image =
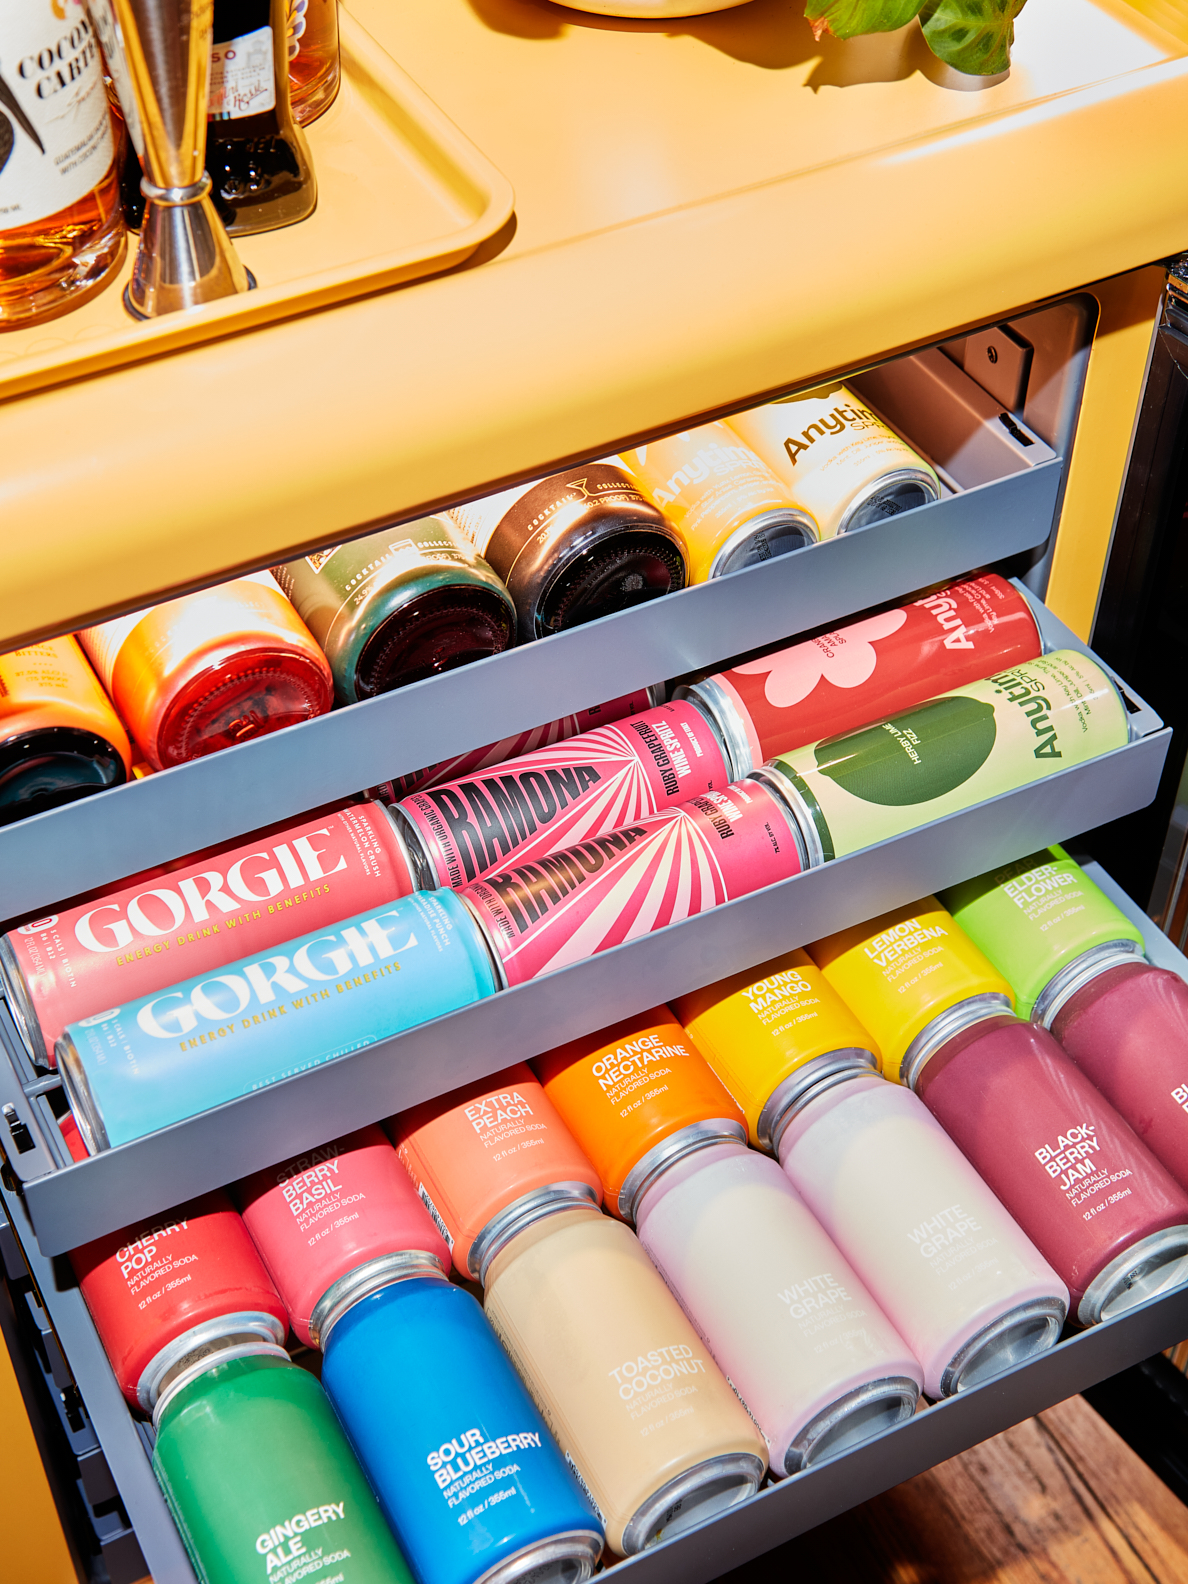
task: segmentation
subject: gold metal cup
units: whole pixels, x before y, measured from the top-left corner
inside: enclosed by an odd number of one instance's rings
[[[246,290],[254,283],[233,247],[210,199],[211,181],[204,169],[213,10],[213,0],[112,0],[123,37],[126,64],[137,107],[144,145],[142,190],[147,200],[140,244],[124,299],[128,311],[140,319],[189,309]]]

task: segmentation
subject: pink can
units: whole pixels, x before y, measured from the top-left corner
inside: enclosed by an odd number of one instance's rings
[[[422,788],[456,779],[505,761],[643,711],[663,697],[662,685],[636,691],[563,717],[397,778],[371,790],[370,794],[387,802],[394,802]]]
[[[20,926],[0,938],[0,977],[22,1037],[33,1058],[52,1067],[54,1046],[66,1025],[412,893],[415,887],[408,853],[387,808],[377,802],[332,811],[267,833],[154,876],[141,875],[121,888]]]
[[[747,779],[652,814],[618,830],[485,876],[460,893],[477,920],[508,985],[522,983],[800,873],[806,864],[802,840],[785,805],[763,784]]]
[[[245,1178],[234,1188],[244,1222],[287,1309],[294,1333],[308,1345],[320,1346],[321,1318],[335,1306],[336,1286],[349,1276],[357,1287],[363,1266],[373,1266],[378,1274],[396,1257],[411,1252],[427,1253],[448,1272],[451,1254],[385,1133],[375,1124]]]
[[[541,748],[503,764],[490,774],[463,778],[405,798],[394,811],[409,844],[424,855],[421,883],[458,889],[511,861],[522,863],[627,826],[656,811],[726,786],[731,777],[724,749],[704,714],[690,703],[658,705],[618,723],[587,732],[554,747]]]

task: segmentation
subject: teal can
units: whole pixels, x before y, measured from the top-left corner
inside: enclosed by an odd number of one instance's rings
[[[179,1375],[157,1404],[153,1468],[202,1584],[414,1584],[413,1577],[318,1380],[292,1362],[280,1347],[262,1343],[240,1345],[200,1360]]]
[[[272,573],[328,658],[339,703],[353,703],[503,651],[514,641],[516,614],[510,594],[488,564],[446,518],[435,516],[389,528],[273,568]]]

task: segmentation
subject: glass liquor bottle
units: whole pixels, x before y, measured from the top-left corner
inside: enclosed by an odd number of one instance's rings
[[[291,102],[294,116],[301,126],[308,125],[327,110],[337,95],[340,84],[340,64],[338,0],[287,0],[288,30],[288,65]]]
[[[206,168],[212,179],[214,202],[230,236],[273,230],[306,218],[316,206],[316,182],[306,141],[292,114],[288,70],[287,0],[215,0],[210,94],[207,131]]]
[[[0,0],[0,330],[16,329],[57,316],[97,293],[121,266],[125,248],[115,144],[95,32],[82,0]]]

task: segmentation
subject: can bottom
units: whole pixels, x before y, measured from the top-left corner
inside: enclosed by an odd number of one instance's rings
[[[660,1488],[640,1506],[624,1528],[623,1554],[633,1555],[661,1541],[673,1538],[748,1498],[757,1491],[764,1474],[763,1462],[753,1454],[739,1453],[719,1456],[695,1465]]]
[[[54,1057],[47,1049],[42,1031],[18,961],[7,936],[0,936],[0,989],[8,1003],[13,1020],[23,1044],[33,1059],[44,1065],[54,1065]]]
[[[164,1399],[176,1392],[183,1380],[188,1381],[192,1374],[222,1361],[231,1350],[257,1351],[262,1347],[280,1348],[284,1341],[287,1328],[275,1315],[259,1311],[238,1311],[200,1322],[175,1337],[158,1351],[145,1367],[137,1384],[136,1394],[139,1405],[148,1413],[159,1412]]]
[[[765,512],[738,527],[718,549],[708,569],[707,581],[762,563],[817,542],[818,536],[814,521],[806,513],[790,508]]]
[[[1141,1240],[1110,1262],[1091,1282],[1078,1306],[1076,1318],[1081,1325],[1089,1326],[1118,1316],[1154,1297],[1163,1294],[1188,1282],[1188,1226],[1180,1225],[1164,1229]]]
[[[593,1531],[587,1532],[578,1531],[564,1533],[526,1547],[482,1574],[474,1584],[584,1584],[592,1575],[603,1548],[602,1536]]]
[[[979,1385],[1053,1346],[1058,1339],[1066,1316],[1066,1307],[1058,1298],[1030,1300],[1000,1316],[971,1338],[948,1363],[941,1379],[941,1396],[947,1397]]]
[[[934,474],[921,468],[904,468],[884,475],[861,490],[850,501],[836,531],[840,535],[882,522],[888,518],[936,501],[941,497]]]
[[[907,1419],[914,1413],[920,1392],[915,1381],[905,1377],[892,1377],[868,1383],[844,1395],[810,1422],[791,1443],[785,1455],[784,1473],[793,1474],[844,1452]]]

